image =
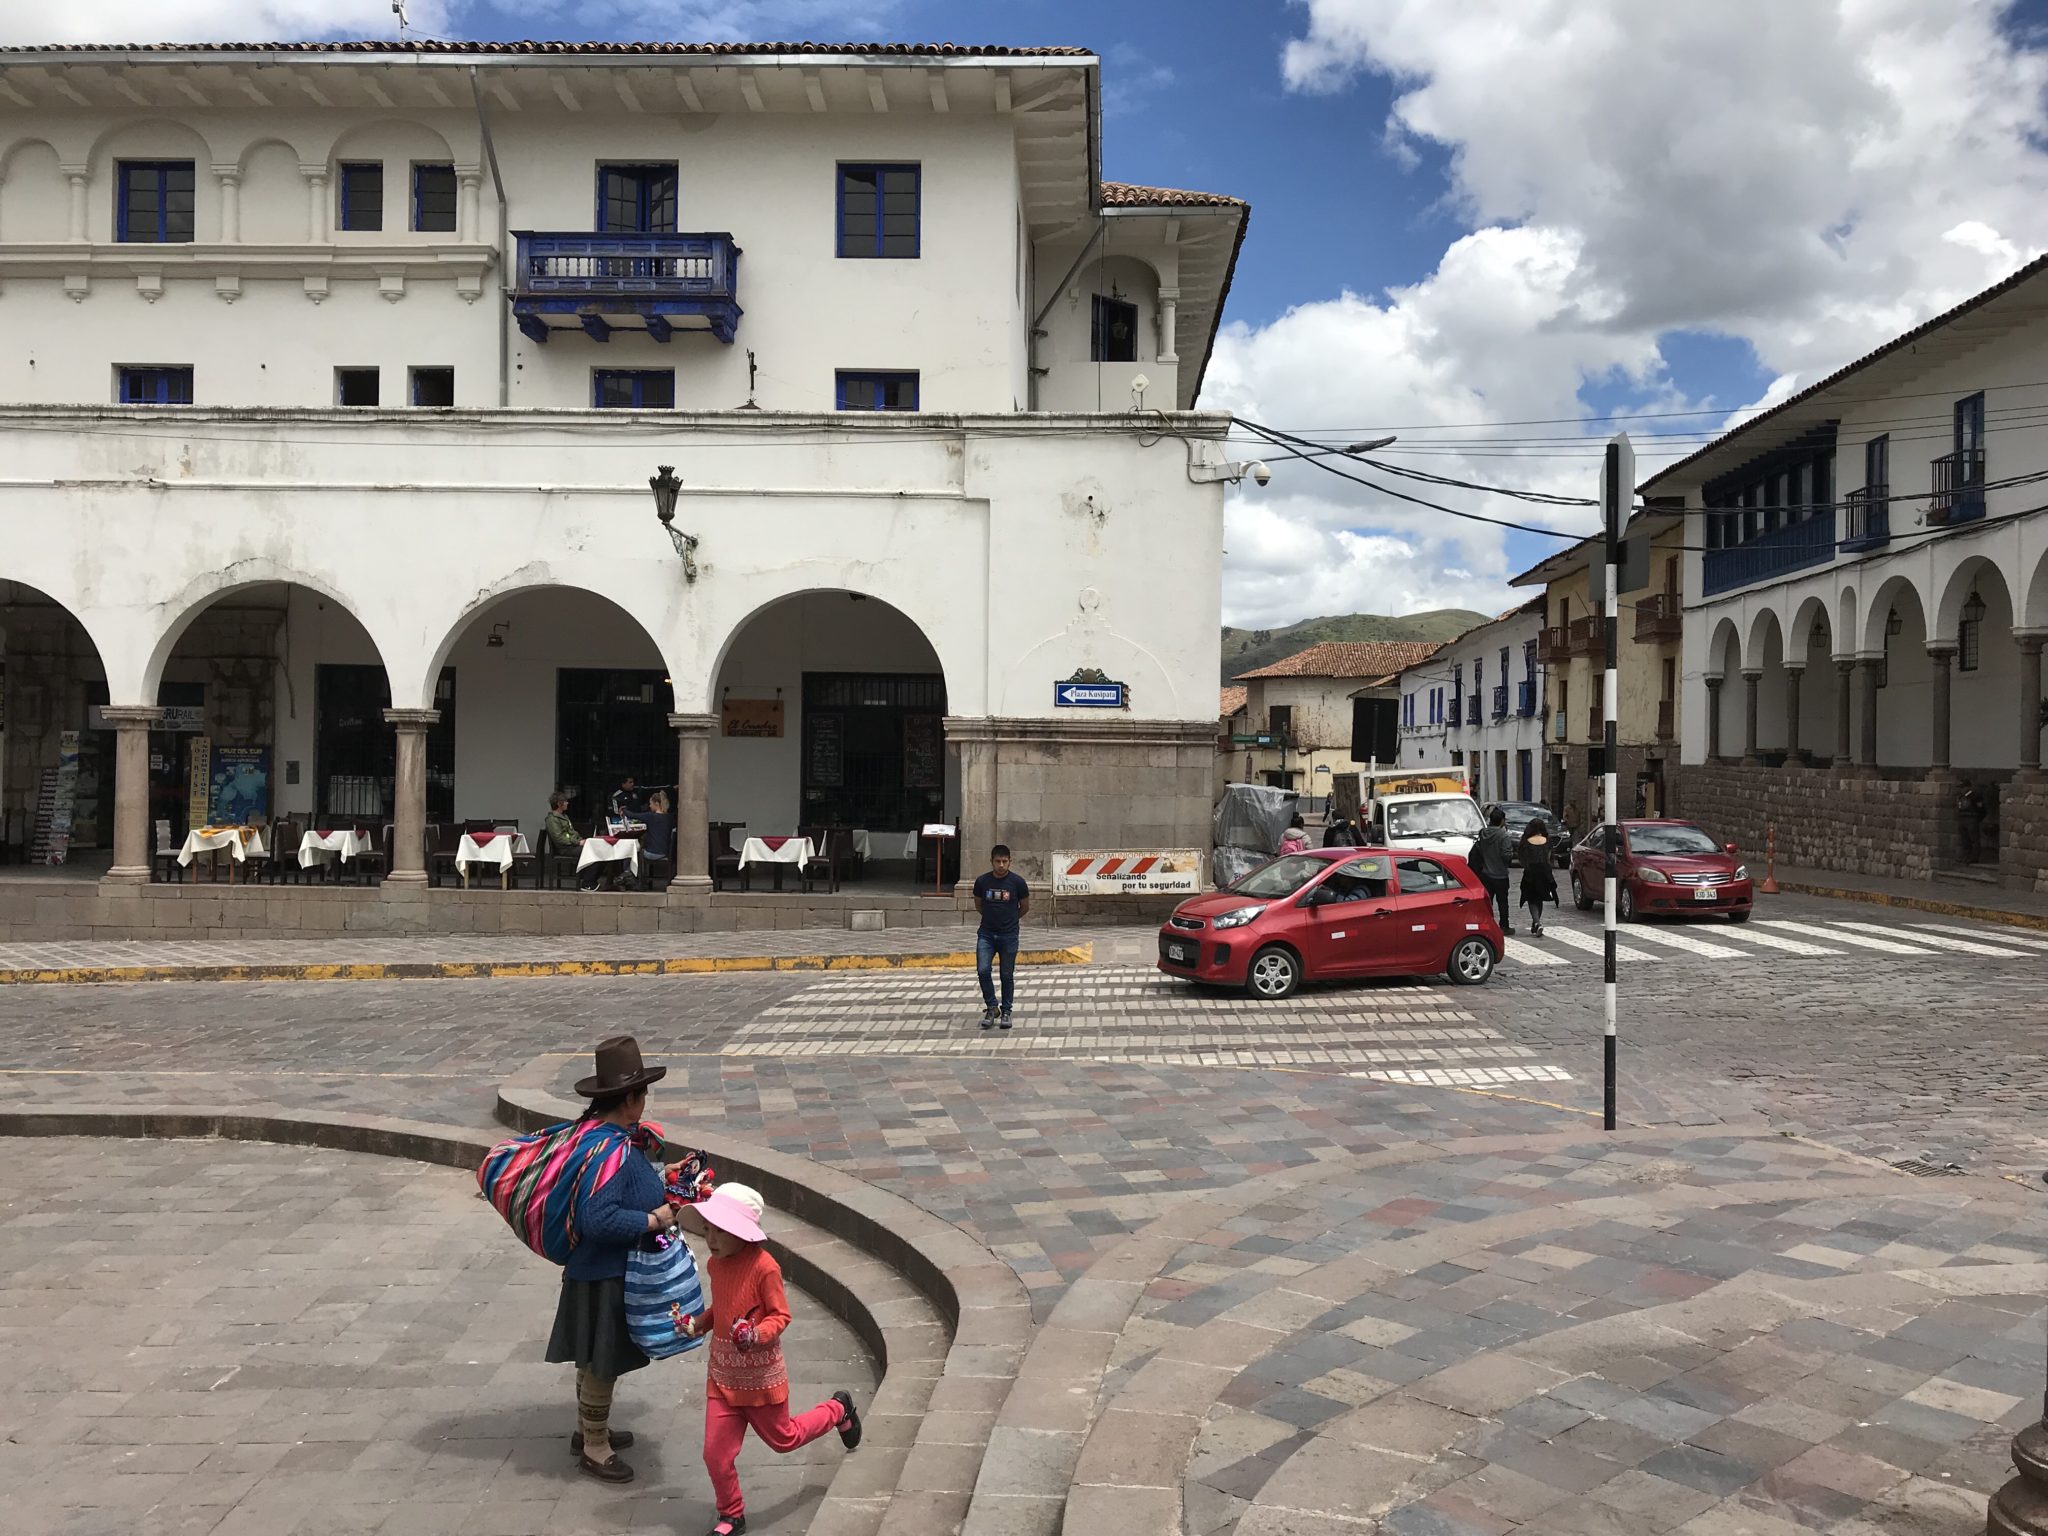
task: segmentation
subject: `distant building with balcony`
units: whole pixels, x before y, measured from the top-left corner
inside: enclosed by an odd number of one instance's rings
[[[390,866],[378,927],[460,927],[469,909],[426,877],[466,825],[515,820],[534,838],[556,788],[586,835],[623,777],[672,792],[678,857],[662,926],[762,922],[759,890],[738,919],[708,887],[726,836],[818,832],[909,890],[923,824],[957,824],[969,874],[1001,836],[1035,880],[1053,848],[1201,846],[1208,841],[1227,418],[1193,411],[1249,214],[1235,197],[1103,181],[1101,64],[1083,48],[448,42],[0,48],[0,507],[17,533],[1,562],[0,841],[21,843],[60,768],[76,804],[64,867],[143,883],[153,843],[210,814],[186,795],[193,764],[244,753],[272,821],[367,826]],[[89,886],[68,921],[106,933],[154,920]],[[1055,683],[1094,676],[1125,685],[1109,709],[1072,708]],[[672,525],[657,523],[650,484],[667,465]],[[229,927],[276,924],[275,903],[229,916]],[[543,921],[527,903],[482,922]]]
[[[1674,814],[1680,665],[1683,519],[1677,514],[1653,508],[1636,514],[1625,528],[1617,632],[1619,708],[1617,773],[1624,815]],[[1595,814],[1606,764],[1604,711],[1605,629],[1599,590],[1605,559],[1604,540],[1598,536],[1580,541],[1512,579],[1513,587],[1542,588],[1536,659],[1544,666],[1542,799],[1556,811],[1576,804],[1582,830]]]
[[[1474,795],[1482,802],[1541,800],[1544,766],[1542,700],[1551,663],[1538,656],[1544,625],[1544,599],[1540,596],[1468,630],[1403,670],[1396,682],[1401,698],[1400,761],[1401,766],[1465,765],[1470,769]]]
[[[1642,493],[1685,508],[1684,678],[1680,710],[1689,807],[1712,809],[1730,834],[1755,843],[1775,820],[1781,858],[1797,864],[1878,874],[1990,879],[2048,890],[2048,795],[2041,789],[2041,649],[2048,632],[2048,516],[2039,478],[2048,473],[2048,437],[2035,408],[2048,349],[2048,261],[2038,261],[1730,431],[1647,482]],[[1960,812],[1964,776],[1990,806],[1983,828],[1971,828]]]
[[[1391,764],[1398,749],[1393,723],[1403,702],[1397,675],[1436,652],[1436,642],[1325,642],[1234,678],[1243,693],[1244,735],[1269,738],[1270,745],[1234,743],[1224,775],[1229,780],[1275,784],[1319,799],[1327,793],[1331,773],[1366,767],[1373,759],[1376,740],[1389,748],[1385,763]]]

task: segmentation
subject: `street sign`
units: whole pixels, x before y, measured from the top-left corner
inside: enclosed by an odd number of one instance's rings
[[[1055,707],[1084,708],[1126,708],[1126,684],[1118,682],[1084,683],[1074,682],[1055,682]]]
[[[1276,738],[1270,734],[1249,735],[1245,734],[1235,734],[1230,738],[1234,745],[1270,748],[1276,744]]]

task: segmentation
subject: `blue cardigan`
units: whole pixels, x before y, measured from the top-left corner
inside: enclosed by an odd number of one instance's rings
[[[564,1269],[564,1280],[595,1281],[624,1278],[628,1254],[648,1235],[647,1213],[664,1203],[665,1192],[660,1173],[652,1162],[639,1152],[629,1152],[612,1178],[586,1200],[577,1214],[578,1241]]]

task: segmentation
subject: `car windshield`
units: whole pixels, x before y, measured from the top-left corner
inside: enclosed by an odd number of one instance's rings
[[[1230,888],[1231,894],[1262,898],[1281,898],[1294,894],[1330,866],[1330,860],[1306,855],[1292,855],[1279,858],[1257,869]]]
[[[1509,830],[1518,832],[1531,821],[1539,817],[1549,822],[1554,822],[1555,818],[1547,808],[1539,804],[1503,802],[1500,808],[1504,813]]]
[[[1396,837],[1437,836],[1474,836],[1482,829],[1482,822],[1476,805],[1467,797],[1447,796],[1440,799],[1390,804],[1387,814],[1388,835]]]
[[[1637,856],[1692,856],[1720,854],[1723,849],[1696,826],[1659,825],[1629,827],[1627,833],[1630,851]]]

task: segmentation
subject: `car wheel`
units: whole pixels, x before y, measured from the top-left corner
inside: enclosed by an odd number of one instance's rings
[[[1570,876],[1570,882],[1573,899],[1576,908],[1581,911],[1591,910],[1595,904],[1593,898],[1587,893],[1579,871],[1573,867]]]
[[[1744,923],[1750,919],[1752,911],[1749,907],[1729,912],[1730,921],[1734,923]]]
[[[1491,945],[1481,938],[1467,937],[1459,942],[1452,951],[1446,969],[1447,980],[1456,985],[1478,985],[1488,980],[1495,967],[1495,956]]]
[[[1276,945],[1259,951],[1254,957],[1247,972],[1246,990],[1254,999],[1278,1001],[1292,995],[1299,987],[1301,980],[1301,966],[1299,960],[1289,951]]]
[[[1632,888],[1626,881],[1618,881],[1617,915],[1618,921],[1624,923],[1633,923],[1638,919]]]

